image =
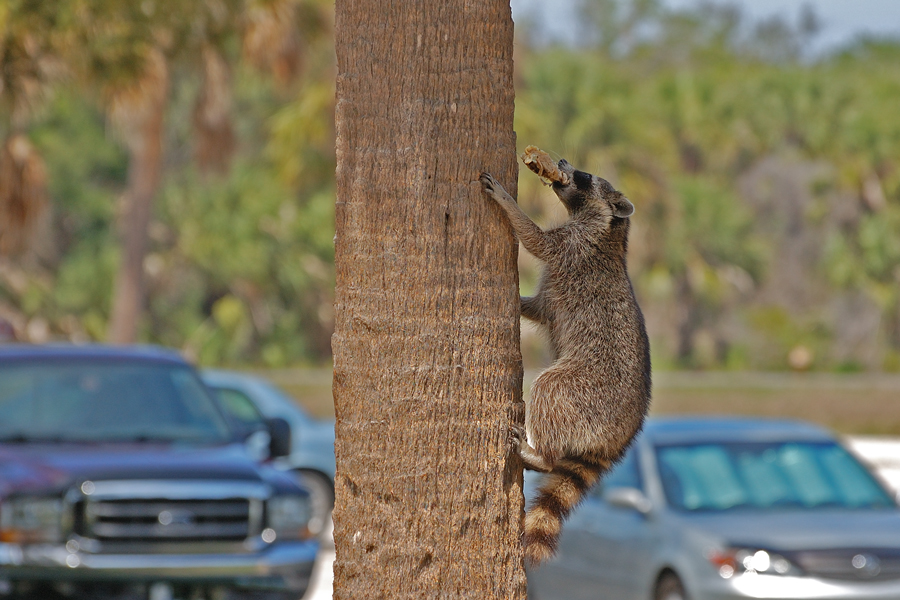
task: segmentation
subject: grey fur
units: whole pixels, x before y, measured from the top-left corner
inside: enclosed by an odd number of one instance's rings
[[[526,418],[527,442],[521,432],[513,432],[513,439],[527,468],[550,472],[558,461],[569,458],[601,468],[619,459],[641,427],[650,404],[651,376],[649,345],[643,318],[626,269],[627,238],[633,205],[606,180],[574,169],[566,160],[560,160],[558,168],[569,175],[569,184],[553,183],[553,189],[569,212],[569,220],[560,226],[543,232],[520,208],[516,202],[489,173],[480,176],[483,191],[503,209],[523,246],[545,264],[536,296],[521,298],[521,315],[546,329],[555,362],[535,379]]]

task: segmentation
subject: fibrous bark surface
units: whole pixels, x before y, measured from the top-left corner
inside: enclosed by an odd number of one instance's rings
[[[514,193],[516,168],[512,72],[513,28],[508,1],[431,0],[398,2],[339,0],[336,7],[337,83],[336,332],[333,339],[336,427],[335,598],[525,598],[521,541],[521,464],[508,450],[508,426],[522,422],[516,244],[498,208],[480,194],[479,173],[488,169]]]

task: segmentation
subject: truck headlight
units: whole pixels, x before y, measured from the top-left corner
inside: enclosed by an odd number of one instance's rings
[[[743,573],[756,573],[760,574],[794,576],[801,575],[803,571],[782,555],[761,549],[731,548],[723,551],[711,553],[708,558],[723,579],[728,579],[735,575]]]
[[[303,539],[311,536],[308,526],[311,516],[310,500],[307,496],[292,496],[277,496],[270,499],[267,505],[267,517],[266,522],[267,526],[262,535],[264,541],[271,542],[277,538],[284,539]]]
[[[10,543],[24,544],[37,543],[53,543],[62,541],[62,500],[53,498],[17,497],[4,500],[0,506],[0,541]]]

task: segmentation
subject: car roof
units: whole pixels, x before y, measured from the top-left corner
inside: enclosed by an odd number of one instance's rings
[[[0,361],[18,359],[29,360],[79,358],[102,360],[136,360],[175,363],[184,365],[189,363],[177,352],[171,349],[149,345],[126,345],[82,344],[54,344],[40,345],[18,344],[0,345]]]
[[[802,440],[807,441],[833,441],[834,437],[827,429],[804,421],[786,419],[728,416],[686,416],[682,417],[654,417],[648,418],[641,436],[653,443],[682,443],[702,441],[744,441]]]

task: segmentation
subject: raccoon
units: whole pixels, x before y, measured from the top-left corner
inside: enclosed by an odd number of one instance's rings
[[[619,460],[643,424],[651,399],[651,372],[649,343],[643,318],[627,273],[626,255],[632,203],[604,179],[576,169],[563,159],[557,167],[565,176],[552,183],[552,188],[569,213],[568,221],[546,232],[535,224],[492,176],[483,172],[480,177],[483,192],[503,209],[523,247],[545,264],[536,295],[521,298],[521,316],[540,325],[547,334],[555,361],[535,379],[526,413],[526,428],[511,431],[511,441],[527,468],[548,473],[525,517],[524,530],[525,558],[532,564],[540,563],[555,554],[562,522],[606,471]]]

